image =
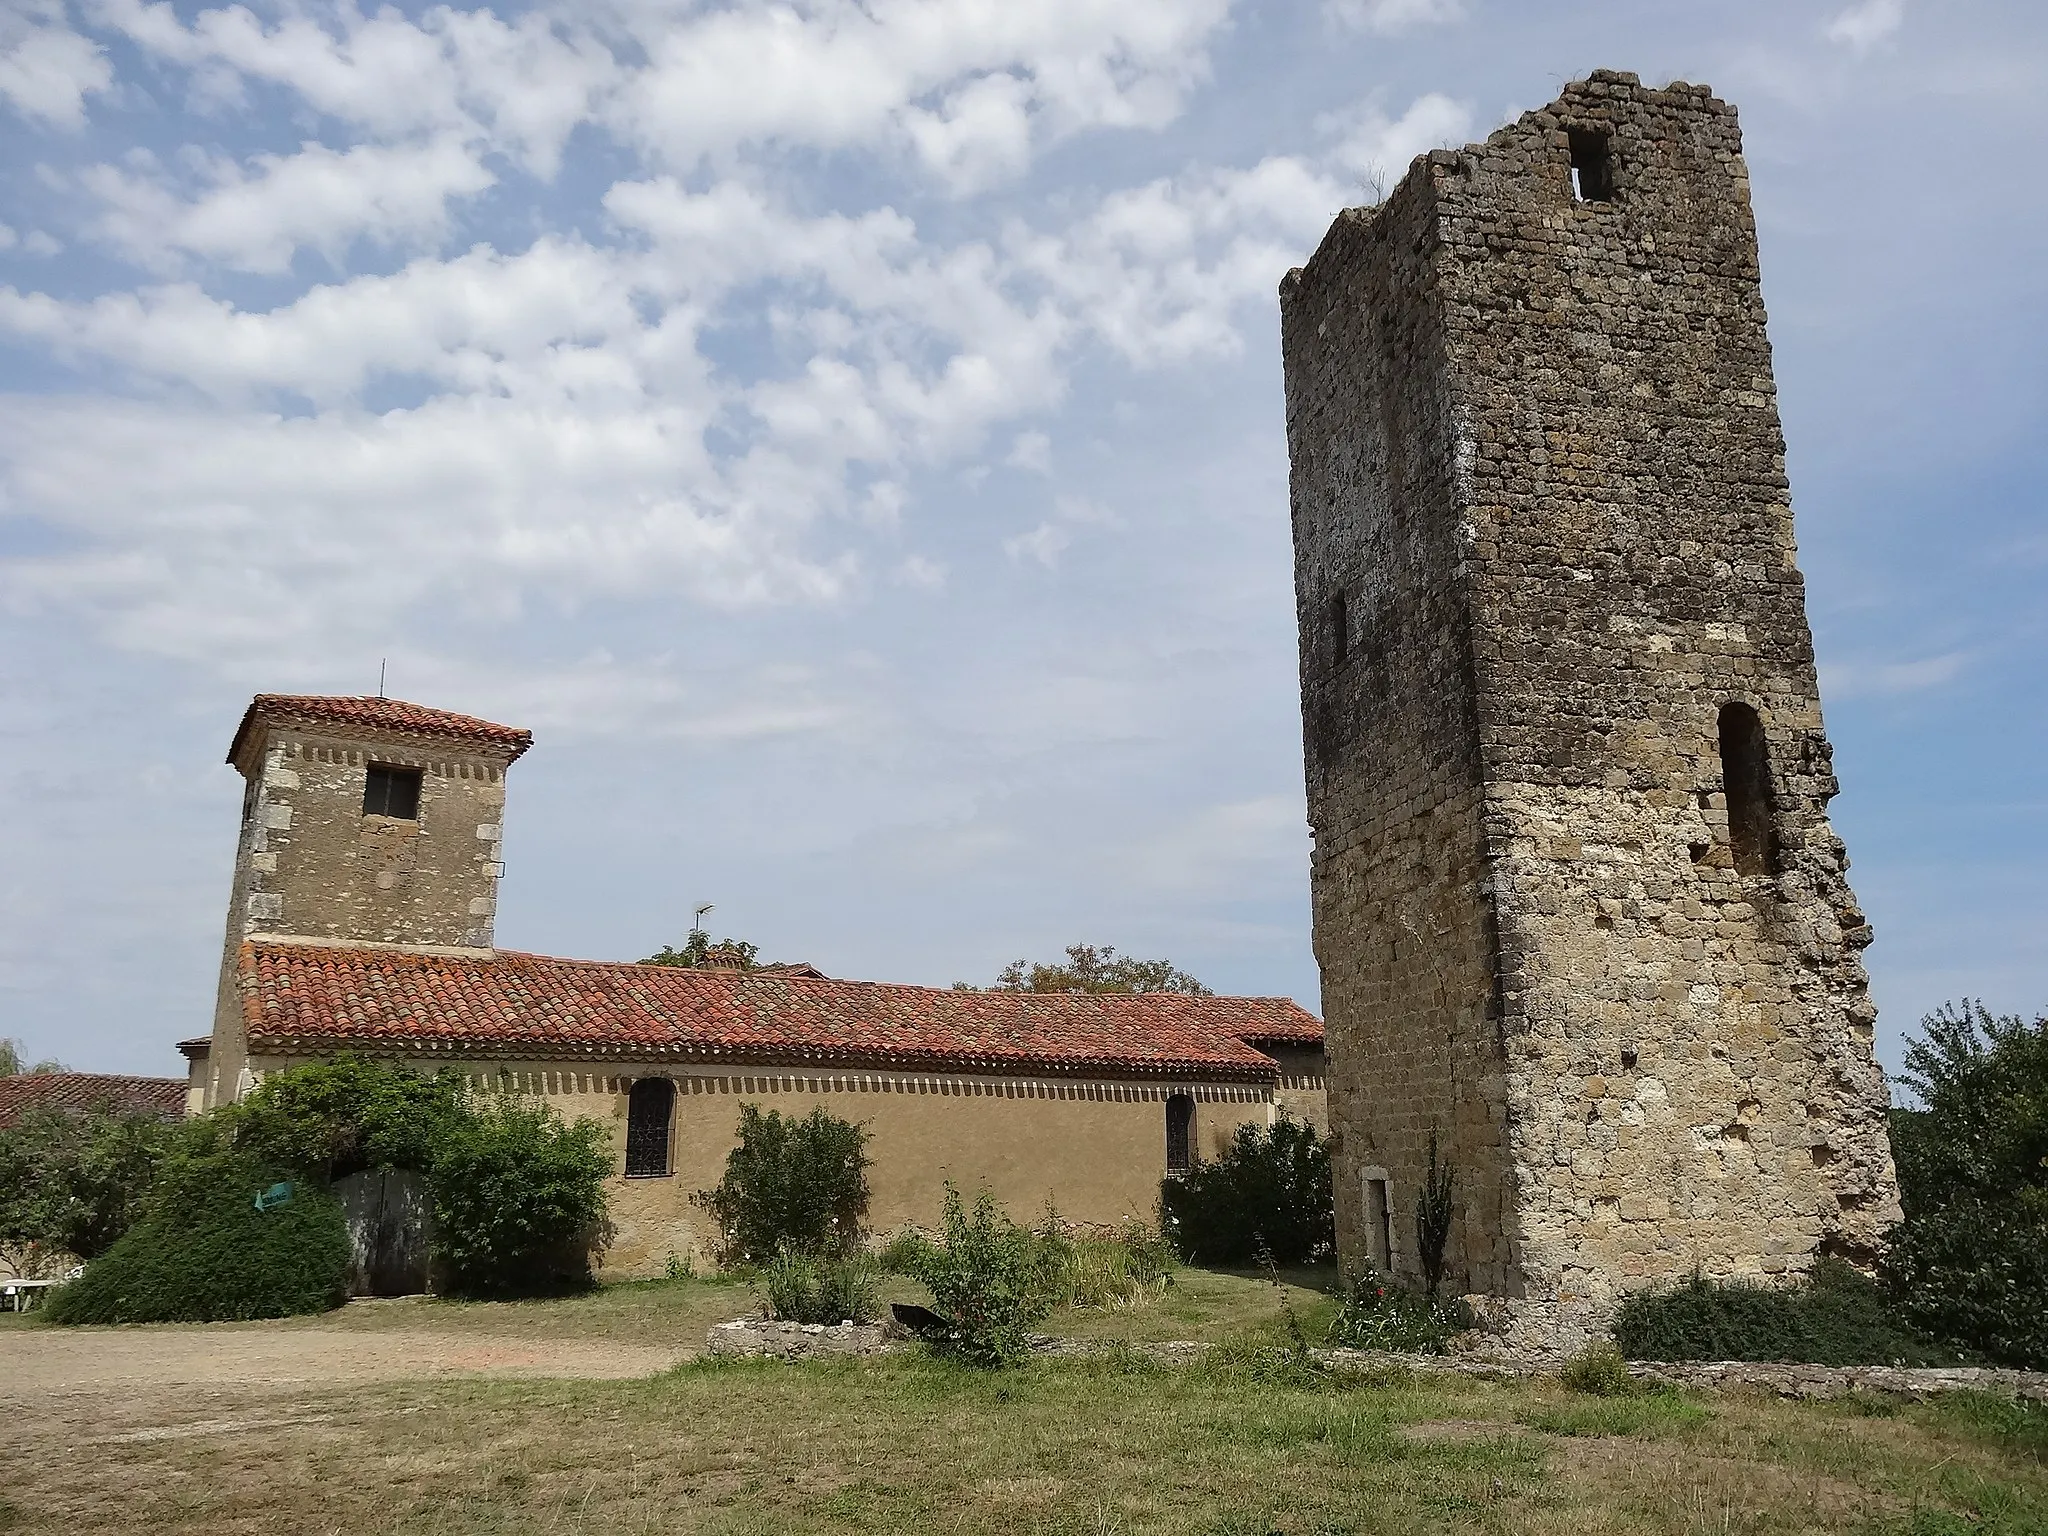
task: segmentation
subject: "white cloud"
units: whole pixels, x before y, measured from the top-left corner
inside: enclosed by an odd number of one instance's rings
[[[1011,561],[1034,560],[1049,570],[1055,567],[1062,552],[1072,544],[1072,535],[1065,526],[1054,520],[1046,520],[1027,533],[1004,540],[1002,548]]]
[[[1953,651],[1907,662],[1850,661],[1824,664],[1819,668],[1823,695],[1831,699],[1908,694],[1939,688],[1959,676],[1971,658],[1967,651]]]
[[[85,97],[110,89],[113,77],[111,67],[101,48],[66,25],[62,0],[15,0],[15,4],[0,9],[0,93],[20,115],[58,129],[81,129],[86,122]]]
[[[896,578],[900,584],[919,590],[933,591],[941,589],[946,584],[947,572],[943,564],[923,557],[913,555],[903,560],[897,569]]]
[[[1463,0],[1326,0],[1326,13],[1345,26],[1378,34],[1396,34],[1427,26],[1447,24],[1463,19],[1464,13]]]
[[[253,174],[231,161],[215,160],[205,167],[205,188],[187,202],[159,177],[138,176],[106,164],[89,167],[80,178],[103,204],[94,232],[145,265],[160,268],[180,252],[248,271],[272,273],[287,271],[297,250],[310,246],[337,264],[357,237],[385,245],[433,244],[446,232],[448,200],[481,192],[496,181],[472,149],[450,135],[399,148],[365,144],[340,152],[309,142],[292,156],[258,155],[252,161]]]
[[[679,26],[661,11],[626,12],[626,22],[650,60],[615,96],[609,118],[618,131],[685,169],[745,147],[807,147],[836,150],[902,141],[917,159],[957,190],[981,186],[1024,167],[1032,147],[1092,127],[1159,127],[1176,116],[1186,91],[1206,74],[1205,44],[1228,15],[1228,0],[1049,0],[1026,6],[1000,0],[818,0],[800,9],[751,2],[700,15]]]
[[[1368,105],[1326,118],[1317,126],[1336,141],[1330,153],[1335,163],[1376,196],[1393,190],[1415,157],[1432,149],[1458,145],[1472,137],[1472,113],[1468,106],[1436,92],[1418,98],[1397,118],[1389,118],[1378,105]]]
[[[1047,434],[1034,430],[1018,433],[1004,462],[1010,466],[1043,475],[1050,474],[1051,439]]]
[[[1904,23],[1904,0],[1860,0],[1836,15],[1826,26],[1825,35],[1829,40],[1846,46],[1858,53],[1867,52],[1896,33]]]
[[[1140,888],[1179,894],[1223,894],[1275,878],[1293,878],[1304,861],[1308,839],[1305,806],[1297,796],[1272,795],[1204,807],[1176,824],[1149,834],[1118,854],[1116,865],[1128,881]]]

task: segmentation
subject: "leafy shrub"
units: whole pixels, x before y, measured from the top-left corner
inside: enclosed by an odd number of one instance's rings
[[[875,1260],[863,1254],[813,1256],[785,1242],[761,1270],[766,1313],[774,1319],[798,1323],[834,1325],[844,1321],[868,1322],[878,1314],[880,1267]]]
[[[1072,1236],[1061,1232],[1055,1219],[1049,1219],[1038,1235],[1045,1281],[1056,1305],[1113,1310],[1152,1305],[1170,1288],[1176,1261],[1171,1247],[1157,1230],[1138,1220],[1129,1221],[1113,1235]]]
[[[1330,1161],[1327,1147],[1313,1127],[1284,1116],[1270,1127],[1240,1125],[1223,1155],[1162,1181],[1161,1228],[1183,1259],[1214,1264],[1244,1264],[1258,1259],[1263,1251],[1280,1264],[1310,1263],[1334,1252],[1335,1234]]]
[[[338,1203],[316,1184],[295,1183],[288,1202],[259,1211],[255,1197],[280,1181],[280,1170],[243,1152],[208,1150],[167,1160],[143,1217],[77,1280],[54,1291],[49,1316],[59,1323],[206,1322],[267,1318],[326,1310],[343,1301],[350,1246]]]
[[[590,1257],[610,1240],[604,1184],[613,1167],[606,1128],[587,1118],[569,1126],[543,1102],[495,1096],[472,1107],[445,1128],[427,1180],[436,1218],[432,1252],[446,1290],[472,1296],[561,1294],[591,1285]]]
[[[2048,1370],[2048,1224],[2025,1210],[1965,1196],[1952,1199],[1937,1211],[1908,1219],[1893,1231],[1881,1271],[1910,1322],[1935,1335],[1958,1342],[2003,1364]]]
[[[1837,1259],[1823,1259],[1809,1281],[1775,1287],[1745,1280],[1717,1281],[1696,1274],[1675,1287],[1634,1293],[1621,1304],[1612,1329],[1614,1342],[1629,1359],[1666,1360],[1788,1361],[1835,1365],[1868,1364],[1935,1365],[1956,1363],[1957,1353],[1914,1330],[1880,1286]]]
[[[721,1184],[694,1197],[715,1218],[723,1235],[722,1263],[739,1264],[762,1263],[786,1243],[807,1254],[849,1253],[860,1243],[869,1197],[866,1129],[815,1110],[801,1119],[751,1105],[741,1105],[737,1145],[729,1155]]]
[[[273,1165],[329,1182],[372,1167],[424,1172],[432,1166],[443,1139],[466,1114],[466,1084],[456,1075],[426,1075],[395,1064],[345,1056],[269,1074],[243,1099],[214,1112],[236,1146]]]
[[[1419,1258],[1425,1279],[1425,1293],[1433,1299],[1439,1291],[1444,1268],[1445,1252],[1455,1211],[1456,1174],[1454,1165],[1448,1158],[1439,1164],[1437,1133],[1432,1127],[1428,1140],[1427,1166],[1423,1185],[1418,1197],[1415,1216]]]
[[[1568,1361],[1560,1373],[1562,1384],[1571,1391],[1599,1397],[1634,1396],[1642,1387],[1630,1374],[1627,1359],[1612,1341],[1601,1341],[1590,1346]]]
[[[126,1112],[109,1104],[78,1114],[47,1108],[30,1109],[15,1125],[0,1131],[0,1249],[11,1258],[32,1263],[31,1255],[66,1252],[88,1261],[107,1251],[142,1215],[160,1164],[179,1138],[180,1128],[152,1116]]]
[[[1909,1046],[1903,1079],[1922,1098],[1925,1110],[1894,1112],[1891,1129],[1906,1219],[1891,1233],[1881,1274],[1915,1324],[2008,1364],[2048,1367],[2048,1018],[1996,1017],[1966,998],[1960,1006],[1946,1005],[1922,1020],[1922,1036]]]
[[[931,1238],[915,1226],[906,1226],[891,1235],[876,1254],[877,1263],[885,1272],[914,1277],[920,1274],[935,1246]]]
[[[1453,1336],[1475,1326],[1475,1317],[1462,1298],[1419,1295],[1400,1286],[1368,1265],[1346,1284],[1339,1296],[1339,1309],[1328,1330],[1328,1343],[1341,1347],[1395,1352],[1445,1354]]]
[[[946,1322],[933,1340],[936,1346],[978,1366],[999,1367],[1016,1363],[1028,1353],[1031,1328],[1048,1314],[1055,1303],[1044,1263],[1044,1246],[1033,1233],[1009,1220],[986,1190],[978,1196],[971,1217],[965,1210],[958,1190],[949,1182],[945,1187],[942,1235],[924,1257],[918,1276],[933,1294],[935,1310]]]

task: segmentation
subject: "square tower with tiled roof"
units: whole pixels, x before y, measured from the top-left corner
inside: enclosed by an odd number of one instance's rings
[[[241,1062],[237,957],[244,942],[261,937],[488,954],[492,947],[507,769],[531,745],[531,733],[467,716],[381,697],[262,695],[255,696],[234,736],[227,759],[246,779],[211,1062],[209,1100],[233,1095]]]

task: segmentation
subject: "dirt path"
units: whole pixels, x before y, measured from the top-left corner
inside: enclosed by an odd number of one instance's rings
[[[410,1329],[385,1333],[339,1328],[273,1327],[258,1324],[64,1329],[23,1328],[0,1331],[0,1402],[119,1393],[139,1388],[308,1387],[463,1374],[617,1379],[655,1374],[678,1361],[686,1350],[597,1339],[544,1339]]]

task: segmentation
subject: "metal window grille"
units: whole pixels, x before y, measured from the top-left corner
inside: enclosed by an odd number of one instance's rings
[[[629,1093],[627,1140],[625,1173],[629,1177],[661,1177],[670,1173],[669,1149],[674,1090],[672,1082],[664,1077],[636,1080]]]
[[[1195,1103],[1191,1096],[1176,1094],[1168,1097],[1166,1107],[1167,1168],[1172,1172],[1188,1171],[1193,1161]]]
[[[397,819],[417,820],[422,780],[422,770],[372,764],[367,769],[363,814],[385,816]]]

